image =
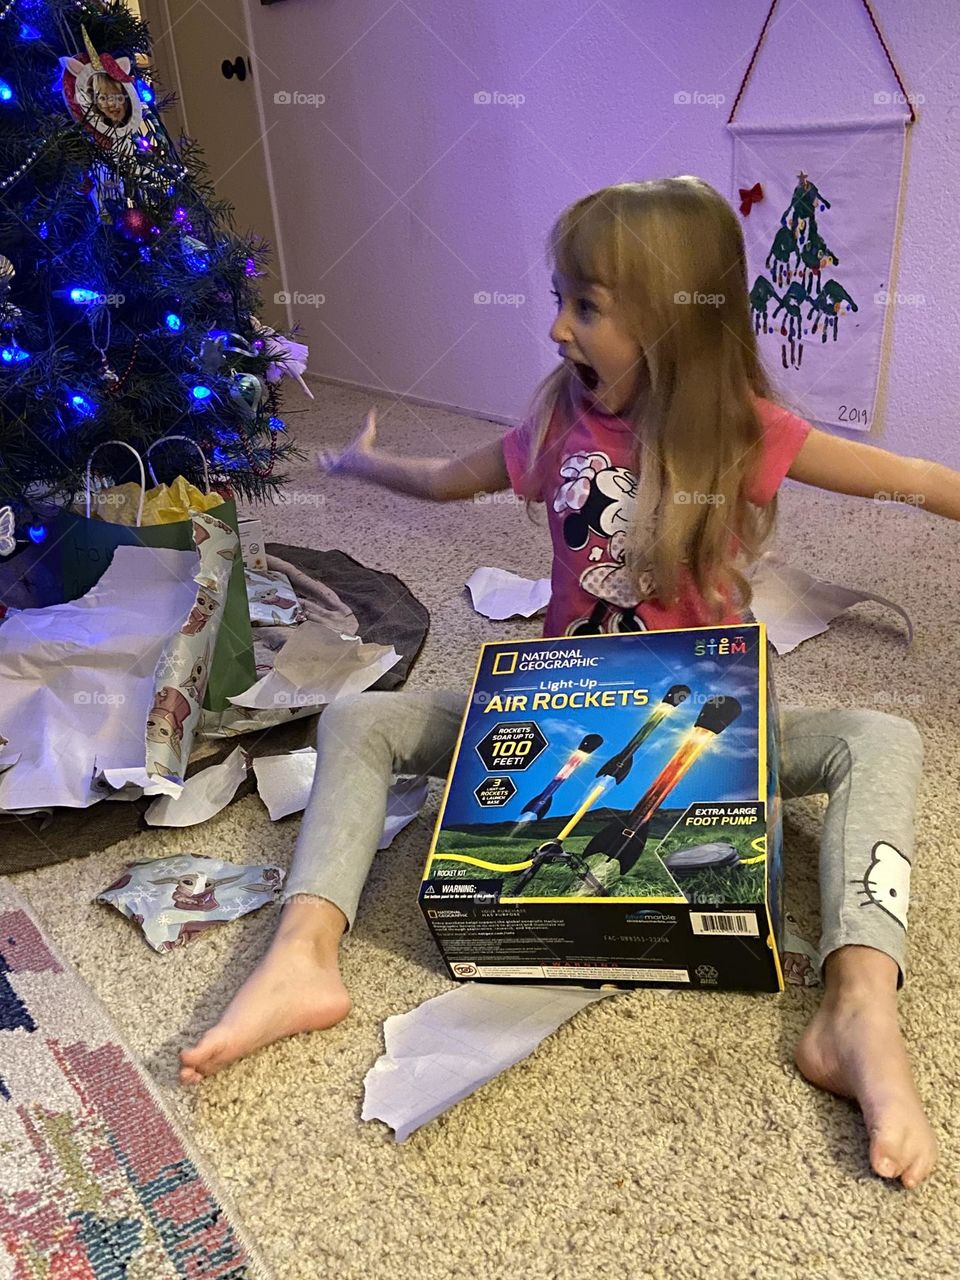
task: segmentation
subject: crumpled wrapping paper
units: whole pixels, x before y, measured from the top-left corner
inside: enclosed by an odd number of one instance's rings
[[[184,854],[126,865],[122,874],[95,897],[94,901],[112,906],[141,926],[146,941],[154,950],[163,953],[184,945],[204,929],[236,919],[278,898],[285,873],[282,868],[272,865],[236,864],[209,857]]]
[[[197,557],[193,552],[120,545],[98,583],[81,598],[60,604],[22,610],[0,626],[0,735],[9,740],[4,753],[21,757],[0,775],[0,810],[33,810],[58,806],[85,808],[103,798],[106,790],[96,784],[97,775],[107,770],[144,770],[144,727],[156,694],[155,675],[158,661],[184,621],[197,595]]]
[[[201,511],[193,515],[193,534],[199,557],[199,565],[194,577],[197,589],[193,606],[178,632],[170,638],[156,667],[154,700],[145,726],[146,768],[151,778],[164,778],[182,785],[201,711],[234,561],[240,554],[238,535],[226,522]]]

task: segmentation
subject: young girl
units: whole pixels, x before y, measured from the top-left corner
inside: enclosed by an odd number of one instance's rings
[[[378,449],[373,414],[351,446],[321,464],[416,496],[444,502],[508,488],[546,506],[553,547],[552,592],[545,636],[732,623],[747,618],[751,590],[743,572],[773,524],[777,490],[784,477],[862,497],[896,489],[921,494],[927,510],[960,519],[960,476],[942,467],[829,436],[777,406],[762,368],[749,313],[744,248],[739,223],[727,203],[704,182],[686,177],[608,187],[577,202],[561,215],[548,239],[558,313],[550,332],[562,361],[541,385],[526,423],[462,459],[401,459]],[[897,1018],[896,999],[904,968],[906,905],[922,744],[911,723],[879,712],[782,708],[781,781],[784,796],[829,793],[821,855],[825,999],[797,1048],[798,1067],[814,1084],[858,1100],[868,1125],[872,1168],[914,1187],[933,1170],[937,1147],[914,1084]],[[335,702],[320,716],[316,778],[296,848],[278,932],[268,953],[212,1030],[182,1055],[181,1081],[193,1084],[243,1055],[289,1034],[332,1026],[351,1006],[338,969],[338,951],[378,844],[392,773],[447,775],[466,701],[460,694],[371,693]],[[898,897],[876,894],[881,865]]]

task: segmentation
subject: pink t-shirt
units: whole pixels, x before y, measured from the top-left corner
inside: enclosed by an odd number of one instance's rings
[[[625,564],[626,531],[635,505],[637,484],[633,430],[626,421],[595,408],[584,408],[566,431],[562,429],[560,407],[554,411],[544,446],[531,473],[528,468],[533,422],[528,420],[504,436],[504,456],[512,488],[521,497],[546,503],[553,549],[552,592],[544,627],[544,636],[553,636],[690,627],[711,624],[706,604],[687,569],[682,571],[677,603],[666,607],[654,594],[641,599]],[[765,505],[772,500],[811,429],[810,424],[768,400],[756,400],[763,433],[761,459],[746,481],[746,497],[756,505]],[[733,606],[718,624],[735,624],[743,619]]]

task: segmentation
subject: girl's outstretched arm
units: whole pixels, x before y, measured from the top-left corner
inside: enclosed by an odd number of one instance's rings
[[[411,458],[392,455],[378,448],[375,410],[367,414],[365,424],[355,439],[342,451],[320,450],[317,455],[318,466],[326,472],[352,475],[400,492],[435,501],[448,501],[468,498],[478,493],[499,491],[509,487],[509,479],[503,454],[502,439],[497,439],[460,458]]]
[[[944,517],[960,520],[960,473],[944,465],[918,458],[904,457],[871,445],[834,436],[815,428],[810,431],[787,474],[796,481],[844,494],[905,502]]]

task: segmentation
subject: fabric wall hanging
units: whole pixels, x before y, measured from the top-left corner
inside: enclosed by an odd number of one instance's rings
[[[733,204],[739,208],[746,246],[751,309],[761,355],[773,381],[795,412],[816,423],[868,432],[874,427],[885,329],[897,296],[891,277],[904,166],[906,129],[917,117],[867,0],[862,0],[901,92],[874,94],[876,114],[868,118],[800,123],[745,123],[733,121],[778,1],[773,1],[727,122],[733,136]]]

